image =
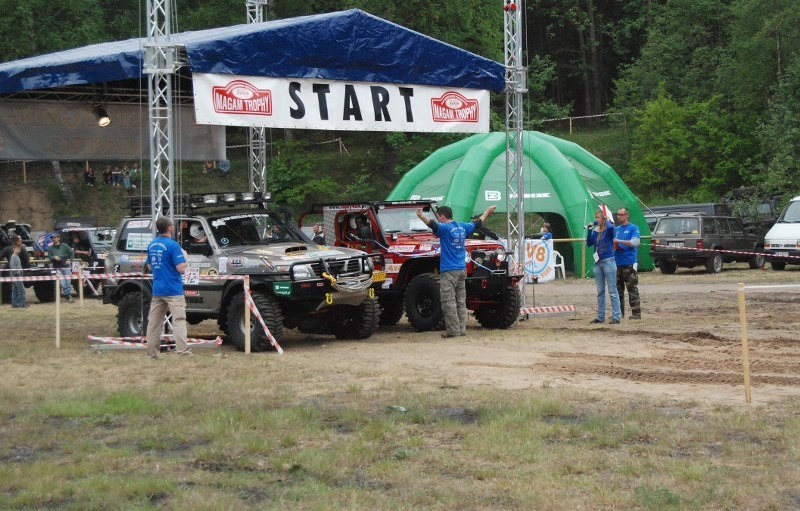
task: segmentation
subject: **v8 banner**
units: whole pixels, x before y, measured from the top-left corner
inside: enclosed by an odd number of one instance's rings
[[[537,282],[541,283],[555,280],[555,263],[553,241],[552,239],[543,241],[538,239],[525,239],[525,246],[524,270],[526,282],[533,282],[535,277]]]

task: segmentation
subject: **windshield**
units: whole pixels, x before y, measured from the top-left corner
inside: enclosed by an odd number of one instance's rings
[[[411,208],[389,208],[379,209],[377,214],[381,225],[386,233],[411,233],[430,232],[430,230],[423,221],[416,216],[416,207]],[[424,208],[426,214],[430,217],[430,208]]]
[[[699,218],[671,218],[663,217],[658,222],[655,234],[660,235],[694,234],[699,234]]]
[[[277,213],[247,213],[213,217],[209,219],[213,235],[221,247],[240,246],[245,245],[269,243],[296,242],[310,243],[307,237],[290,224],[284,221]]]
[[[778,220],[778,222],[800,222],[800,201],[791,201]]]
[[[91,241],[92,246],[96,249],[104,249],[108,250],[114,235],[115,230],[109,229],[98,229],[88,231]]]

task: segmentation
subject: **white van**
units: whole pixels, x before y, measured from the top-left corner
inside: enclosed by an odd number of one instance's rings
[[[773,270],[783,270],[787,264],[800,264],[800,195],[791,200],[774,225],[765,236],[764,245],[765,253],[771,255],[768,259],[771,263]]]

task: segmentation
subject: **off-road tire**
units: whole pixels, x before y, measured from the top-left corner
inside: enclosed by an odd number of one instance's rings
[[[444,323],[444,319],[441,305],[440,288],[440,280],[438,275],[431,273],[423,273],[412,279],[405,291],[404,301],[406,314],[409,322],[417,331],[439,330]]]
[[[283,322],[283,315],[279,301],[273,295],[260,291],[252,291],[252,298],[258,311],[275,340],[280,343],[284,335]],[[243,292],[239,292],[232,296],[228,311],[227,332],[228,340],[240,351],[245,351],[244,314],[244,299]],[[271,344],[259,322],[251,313],[250,323],[251,331],[251,352],[265,351],[272,348]]]
[[[117,318],[119,334],[123,337],[142,337],[146,336],[147,330],[147,317],[149,313],[150,303],[150,296],[145,297],[141,291],[126,293],[119,302]]]
[[[500,291],[491,297],[494,303],[481,305],[475,312],[475,318],[482,327],[490,329],[506,329],[513,325],[517,322],[520,312],[520,308],[522,300],[520,289],[516,286],[512,285],[507,285]]]
[[[721,272],[723,268],[723,260],[721,252],[714,252],[705,262],[705,268],[707,273],[712,274]]]
[[[670,275],[675,273],[677,266],[677,264],[667,260],[661,259],[658,266],[662,274]]]
[[[336,322],[332,329],[332,333],[339,339],[348,339],[361,340],[369,338],[378,329],[381,312],[379,303],[377,298],[373,299],[366,299],[362,303],[355,307],[348,307],[352,310],[341,320]]]
[[[771,268],[775,271],[782,271],[786,268],[786,263],[782,261],[773,261],[769,264],[771,264]]]
[[[403,316],[404,310],[403,299],[392,299],[394,300],[381,299],[381,304],[382,308],[379,322],[381,326],[392,326],[397,324]]]
[[[750,258],[748,262],[751,269],[760,269],[764,267],[766,259],[762,249],[758,248],[754,255]]]
[[[34,292],[39,302],[44,303],[50,303],[55,301],[56,297],[56,293],[53,281],[42,281],[40,282],[34,282],[33,286]]]

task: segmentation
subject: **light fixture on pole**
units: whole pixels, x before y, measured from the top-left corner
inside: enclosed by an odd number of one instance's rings
[[[103,127],[110,125],[111,120],[104,105],[100,103],[94,103],[91,108],[92,112],[97,120],[98,126]]]

